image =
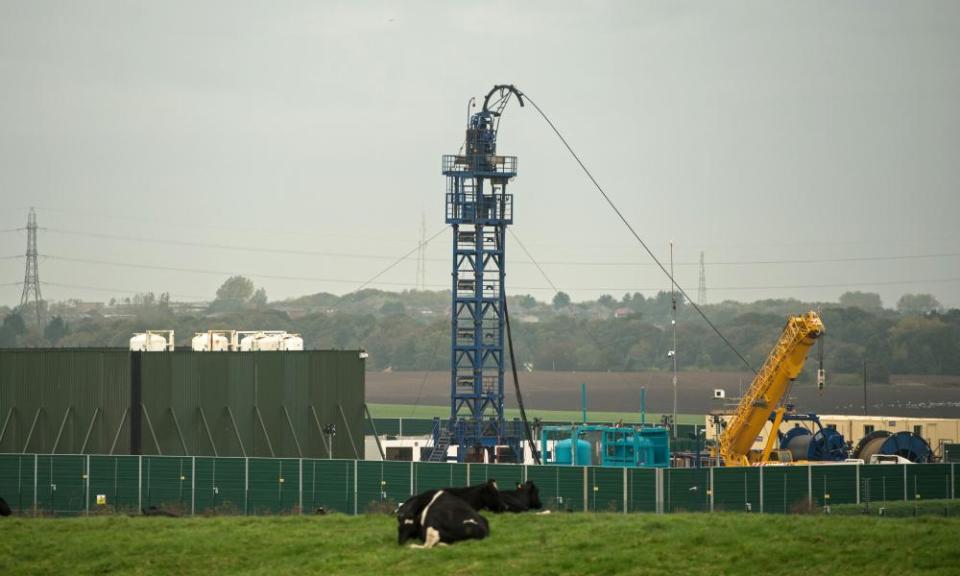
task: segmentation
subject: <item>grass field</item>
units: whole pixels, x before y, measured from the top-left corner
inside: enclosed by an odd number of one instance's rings
[[[369,407],[374,418],[420,418],[449,417],[450,406],[411,405],[399,404],[380,404],[370,403]],[[582,420],[582,413],[578,410],[550,410],[528,409],[527,414],[528,418],[540,418],[544,420],[568,422]],[[588,419],[593,422],[615,422],[621,419],[625,422],[638,422],[640,418],[639,412],[612,412],[588,411]],[[704,415],[686,414],[678,414],[678,423],[704,425]],[[661,413],[646,413],[646,419],[647,423],[660,423]],[[519,409],[505,408],[505,417],[512,418],[520,418]]]
[[[574,514],[491,516],[491,538],[432,550],[414,550],[396,545],[396,520],[386,515],[186,518],[102,517],[63,519],[1,519],[0,524],[0,574],[77,574],[100,573],[172,574],[378,574],[665,574],[873,574],[956,574],[960,563],[960,518],[909,518],[847,517],[814,515],[782,516],[715,513],[656,515]]]

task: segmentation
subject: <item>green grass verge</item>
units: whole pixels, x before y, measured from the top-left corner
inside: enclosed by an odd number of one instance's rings
[[[101,517],[64,519],[32,519],[0,518],[0,574],[256,574],[526,574],[786,574],[955,574],[960,562],[960,547],[956,546],[960,518],[891,518],[809,515],[783,516],[716,513],[657,516],[646,514],[616,514],[490,515],[492,537],[432,550],[414,550],[396,545],[396,520],[385,515],[185,518]]]
[[[391,404],[368,404],[373,418],[421,418],[448,417],[450,412],[450,406],[434,406]],[[582,413],[577,410],[558,411],[554,410],[527,410],[528,418],[540,418],[544,420],[569,422],[581,420]],[[628,423],[635,423],[640,421],[640,415],[636,412],[602,412],[588,411],[588,419],[593,422],[615,422],[620,419]],[[678,424],[693,424],[704,426],[704,415],[687,414],[678,414]],[[659,424],[662,414],[647,412],[646,417],[646,422]],[[509,418],[520,418],[519,410],[507,408],[504,415]]]

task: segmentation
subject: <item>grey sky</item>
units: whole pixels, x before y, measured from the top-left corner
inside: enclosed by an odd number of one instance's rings
[[[813,264],[713,265],[721,262],[960,254],[956,223],[960,208],[960,2],[513,2],[493,3],[385,2],[0,2],[0,8],[0,230],[24,225],[29,205],[39,207],[41,253],[59,257],[248,274],[274,299],[322,291],[347,293],[417,244],[423,212],[428,235],[444,227],[440,155],[455,152],[463,135],[467,100],[500,82],[515,83],[551,116],[640,233],[662,256],[673,238],[678,262],[693,262],[705,250],[709,300],[790,297],[832,300],[848,289],[879,291],[888,307],[904,292],[933,292],[944,304],[960,307],[960,256]],[[500,151],[520,157],[515,183],[515,232],[559,287],[579,299],[669,287],[533,110],[510,105],[501,126]],[[171,292],[176,299],[209,299],[226,275],[110,266],[49,258],[39,264],[45,297],[104,301],[122,294],[98,290]],[[373,258],[244,252],[73,235],[57,231],[377,256]],[[514,243],[508,243],[508,290],[550,299],[549,286]],[[442,289],[449,285],[449,233],[428,247],[427,287]],[[395,290],[414,287],[416,263],[411,257],[373,286]],[[0,284],[22,281],[23,259],[0,259]],[[23,253],[23,233],[0,233],[0,257]],[[679,266],[677,280],[695,294],[697,266]],[[0,285],[0,303],[18,303],[20,286]],[[642,262],[643,266],[586,266],[580,262]]]

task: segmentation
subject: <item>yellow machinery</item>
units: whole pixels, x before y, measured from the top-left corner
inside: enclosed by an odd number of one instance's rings
[[[810,348],[825,329],[817,313],[811,311],[804,315],[790,317],[781,336],[744,396],[740,400],[733,417],[720,435],[718,443],[719,455],[726,466],[762,464],[767,462],[777,438],[777,433],[785,410],[783,402],[787,395],[790,384],[801,372]],[[762,452],[750,451],[753,443],[773,414],[774,418],[769,437]],[[818,380],[823,376],[818,373]]]

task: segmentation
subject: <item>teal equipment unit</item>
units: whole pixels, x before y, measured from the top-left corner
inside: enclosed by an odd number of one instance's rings
[[[569,465],[582,466],[586,465],[612,467],[669,467],[670,463],[669,430],[662,427],[643,427],[588,425],[574,425],[564,426],[545,426],[541,428],[540,438],[544,464]]]

